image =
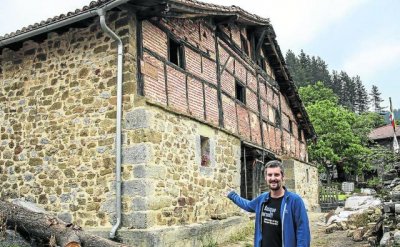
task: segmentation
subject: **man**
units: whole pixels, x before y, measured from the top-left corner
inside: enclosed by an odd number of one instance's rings
[[[287,191],[283,185],[284,177],[284,169],[281,162],[275,160],[269,162],[265,165],[264,174],[265,180],[269,188],[270,192],[263,193],[256,198],[250,201],[241,197],[233,191],[229,192],[226,196],[230,199],[238,206],[247,211],[256,213],[254,243],[254,247],[310,247],[310,232],[307,214],[303,201],[300,196],[294,193]]]

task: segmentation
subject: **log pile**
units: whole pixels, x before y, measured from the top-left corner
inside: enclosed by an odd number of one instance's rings
[[[4,235],[4,238],[7,238],[7,233],[6,229],[14,230],[29,241],[35,241],[39,243],[38,245],[45,246],[78,247],[114,247],[127,246],[120,243],[86,233],[77,225],[66,223],[56,217],[39,210],[30,210],[19,205],[4,201],[0,201],[0,212],[2,220],[0,220],[0,234]]]

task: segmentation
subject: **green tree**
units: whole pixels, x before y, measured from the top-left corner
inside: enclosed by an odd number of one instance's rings
[[[312,105],[320,101],[326,100],[332,102],[336,104],[338,103],[338,98],[336,94],[332,91],[332,89],[325,87],[324,83],[322,82],[318,82],[314,85],[309,85],[305,87],[301,87],[299,90],[300,95],[303,102],[306,107],[310,105]]]
[[[383,101],[382,96],[381,98],[381,94],[379,91],[378,87],[374,85],[372,85],[371,93],[370,94],[371,98],[372,110],[378,113],[382,112],[383,110],[383,106],[382,108],[381,104]]]
[[[325,169],[329,175],[329,169],[332,164],[339,164],[343,165],[344,169],[347,173],[354,172],[359,173],[364,170],[369,168],[369,163],[365,161],[371,151],[362,144],[366,142],[366,134],[370,132],[359,127],[361,120],[358,115],[338,104],[337,98],[331,89],[327,88],[321,83],[317,83],[316,85],[304,87],[299,89],[300,95],[306,107],[308,114],[316,132],[318,139],[316,143],[310,143],[308,149],[310,161],[314,161],[321,165],[320,169]]]
[[[369,100],[367,91],[362,83],[361,78],[358,76],[357,76],[353,78],[353,80],[355,83],[355,111],[360,114],[368,111],[368,108]]]

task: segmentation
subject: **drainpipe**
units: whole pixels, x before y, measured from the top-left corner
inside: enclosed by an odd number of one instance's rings
[[[119,227],[121,223],[121,127],[122,105],[122,85],[123,63],[123,44],[120,38],[106,25],[105,18],[105,9],[98,9],[97,12],[100,18],[100,23],[103,31],[113,38],[118,44],[118,53],[117,76],[117,112],[116,135],[116,211],[117,221],[111,230],[110,234],[110,238],[114,238]]]

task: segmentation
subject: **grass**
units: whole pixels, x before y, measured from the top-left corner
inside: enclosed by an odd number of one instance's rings
[[[338,196],[338,200],[341,201],[343,201],[347,199],[350,195],[346,194],[339,194]]]
[[[251,221],[242,229],[237,233],[232,235],[229,240],[230,243],[233,243],[243,241],[251,240],[253,239],[254,231],[254,223],[255,222]],[[252,246],[251,244],[248,246]],[[247,247],[247,244],[246,245]]]

